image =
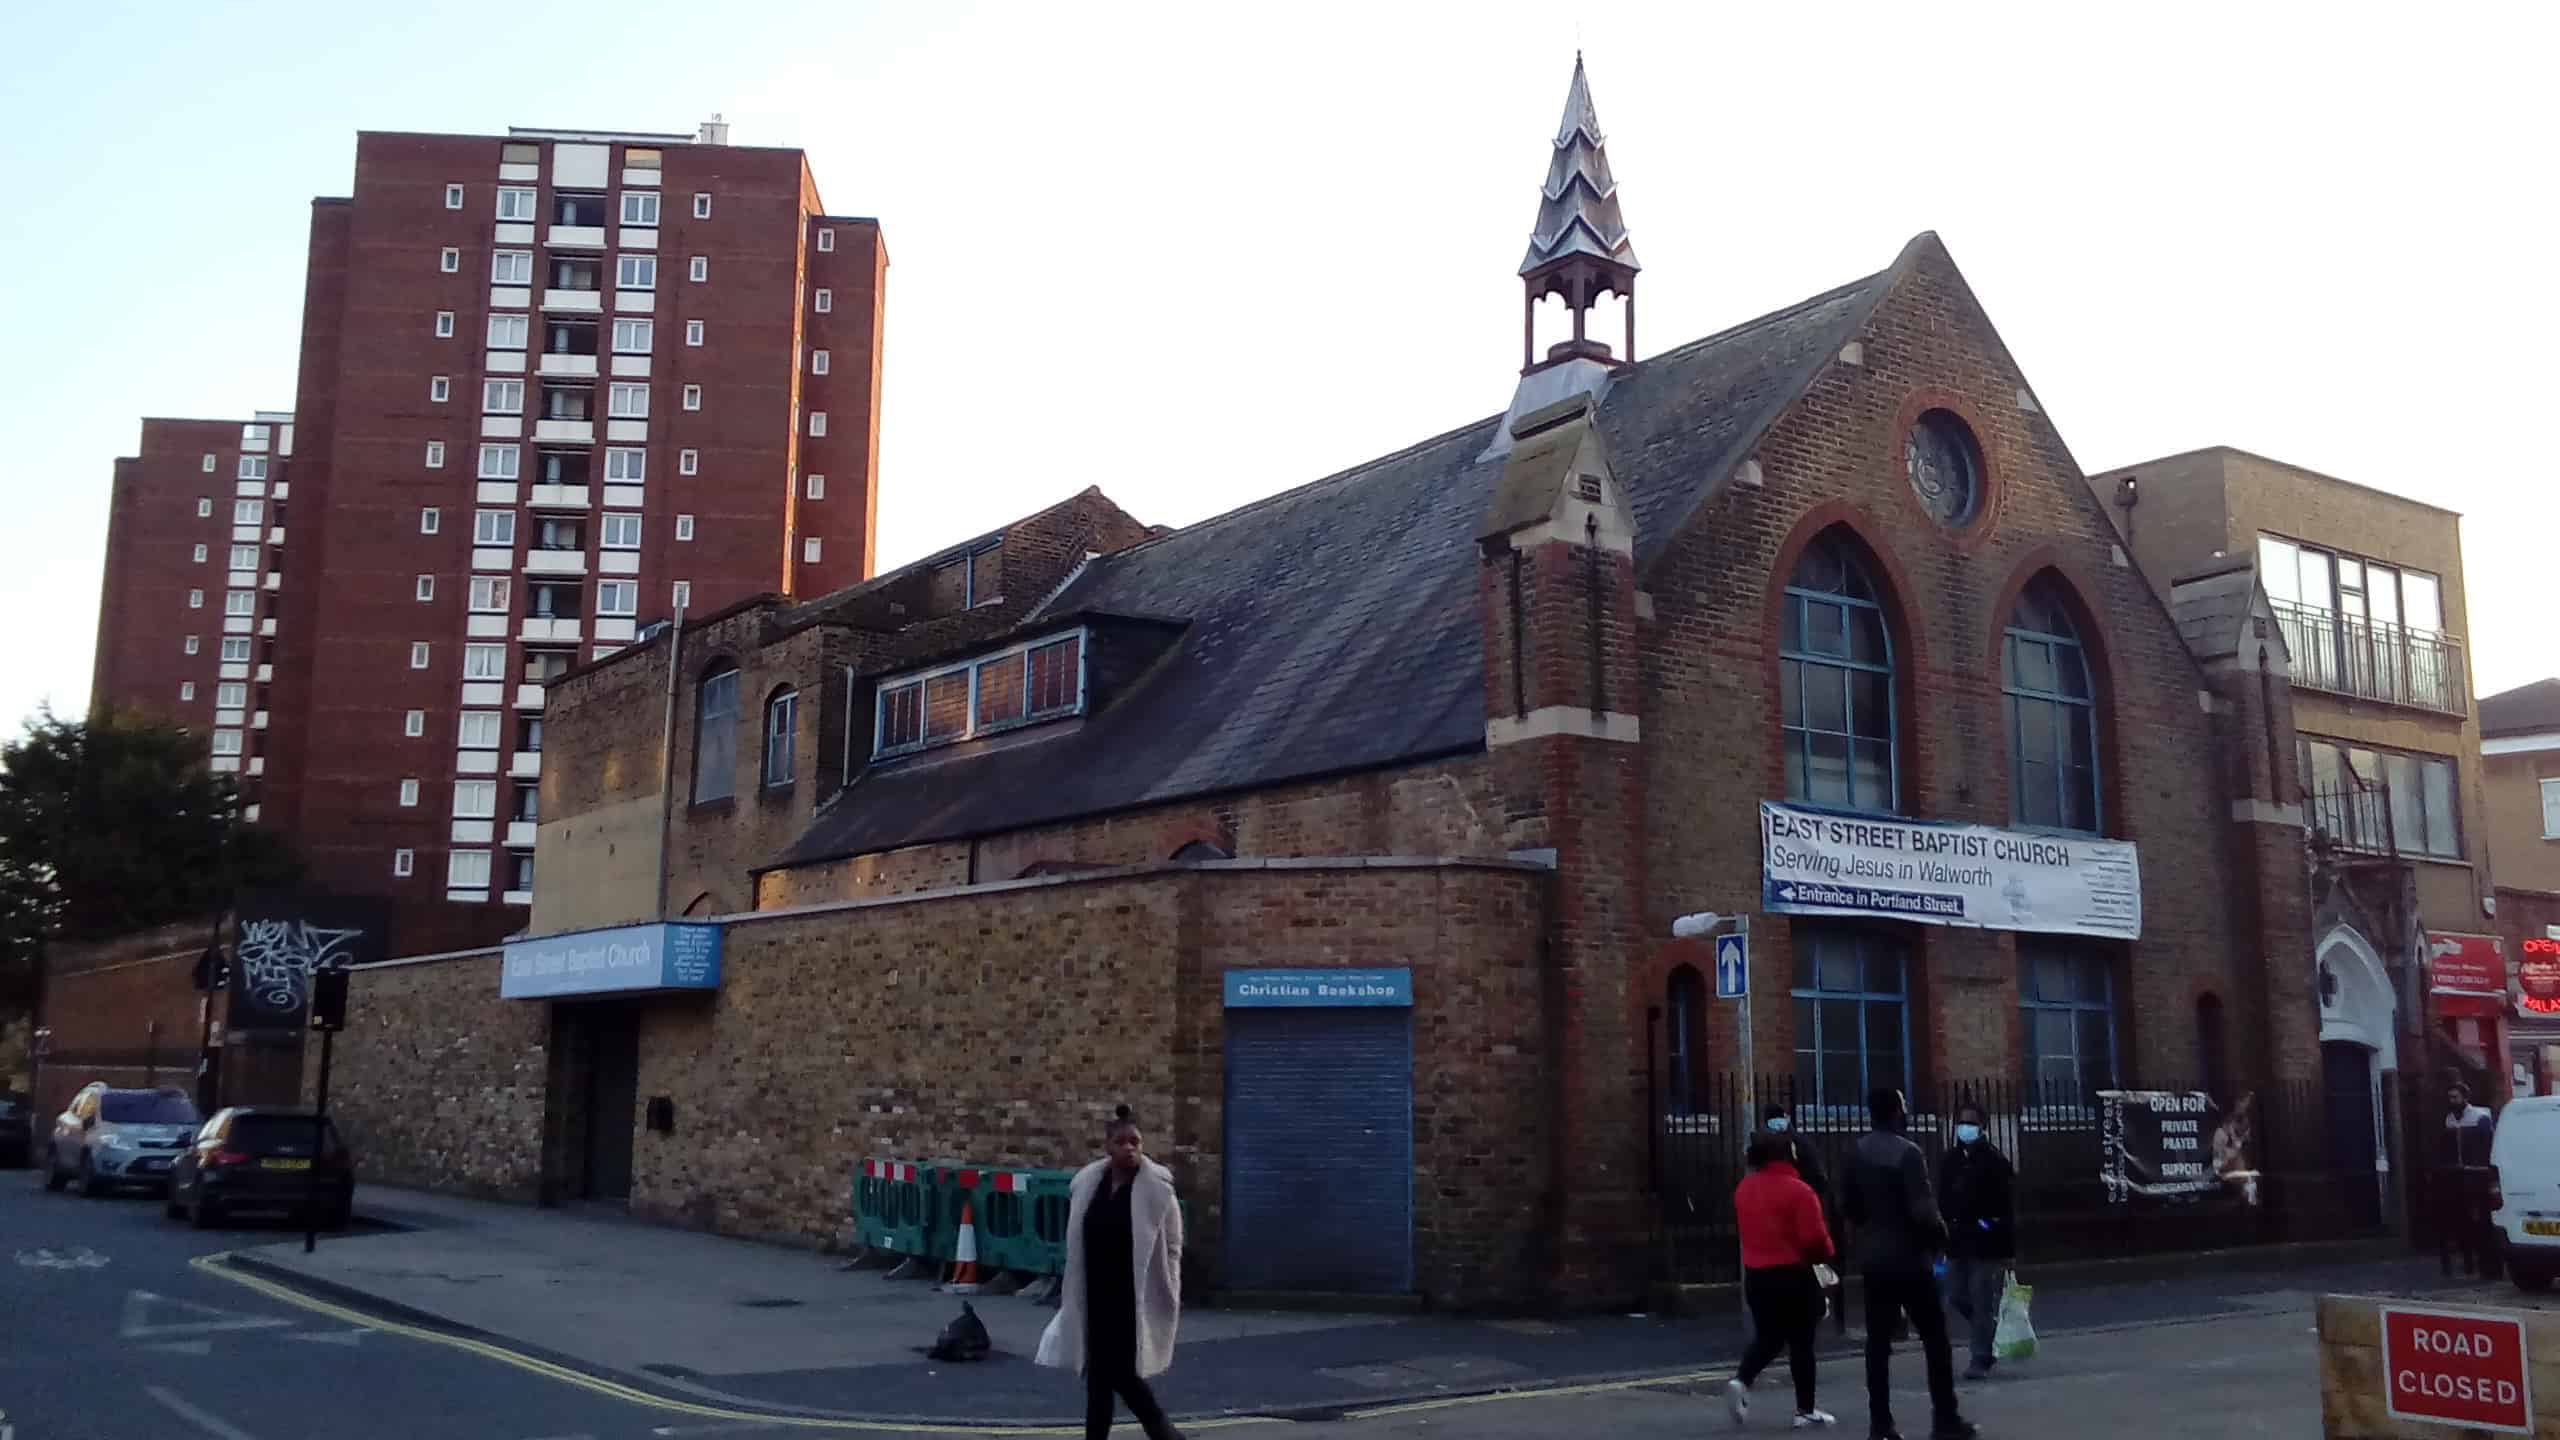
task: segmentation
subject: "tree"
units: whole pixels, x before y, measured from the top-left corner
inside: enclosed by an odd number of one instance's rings
[[[208,769],[201,736],[134,711],[107,711],[87,720],[64,720],[45,708],[29,721],[24,736],[0,746],[0,1010],[11,1008],[32,980],[33,957],[45,939],[93,939],[193,917],[212,919],[236,890],[291,883],[300,868],[278,835],[244,821],[233,779]]]

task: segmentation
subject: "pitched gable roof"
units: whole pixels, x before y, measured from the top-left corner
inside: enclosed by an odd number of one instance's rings
[[[2560,731],[2560,678],[2549,678],[2482,698],[2478,701],[2478,714],[2483,737]]]
[[[1485,722],[1475,544],[1505,465],[1485,456],[1498,416],[1093,561],[1039,612],[1160,616],[1188,621],[1185,635],[1149,674],[1082,720],[1017,733],[1005,742],[871,765],[775,864],[780,867],[1427,759],[1479,749]],[[1855,334],[1914,252],[1895,267],[1633,365],[1617,374],[1597,414],[1612,466],[1636,519],[1639,564],[1659,555],[1731,476],[1768,427]]]

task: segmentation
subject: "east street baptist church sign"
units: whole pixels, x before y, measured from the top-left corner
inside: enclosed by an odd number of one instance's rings
[[[2137,939],[2141,933],[2141,903],[2136,845],[2126,842],[1959,824],[1840,814],[1763,801],[1763,909],[1775,913],[1890,918],[1938,925]]]

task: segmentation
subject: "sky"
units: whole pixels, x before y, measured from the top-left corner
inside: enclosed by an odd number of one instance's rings
[[[2554,7],[2134,6],[1555,4],[1200,6],[617,4],[605,11],[429,4],[20,6],[0,26],[16,64],[1,99],[0,493],[21,546],[0,569],[0,728],[40,704],[85,705],[112,459],[135,449],[140,415],[227,416],[291,407],[309,200],[349,190],[357,129],[499,134],[509,125],[687,131],[719,112],[738,143],[805,147],[831,211],[880,217],[889,251],[879,563],[885,569],[1096,484],[1149,523],[1189,523],[1503,409],[1516,379],[1519,265],[1576,47],[1583,49],[1643,275],[1638,338],[1649,355],[1884,267],[1917,231],[1943,237],[2082,466],[2091,471],[2225,443],[2461,511],[2476,687],[2485,694],[2560,672],[2541,551],[2560,511],[2548,438],[2560,301],[2548,280],[2556,129],[2543,62],[2560,38]]]

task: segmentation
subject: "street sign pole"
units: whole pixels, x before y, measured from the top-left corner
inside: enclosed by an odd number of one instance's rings
[[[305,1213],[306,1217],[305,1254],[312,1253],[316,1246],[316,1235],[320,1223],[319,1184],[323,1160],[326,1156],[327,1114],[335,1027],[321,1029],[322,1049],[313,1125],[314,1144],[309,1168],[306,1173]]]
[[[1757,1074],[1754,1057],[1754,1033],[1752,1015],[1752,989],[1749,964],[1749,916],[1745,914],[1735,917],[1736,932],[1743,942],[1744,964],[1744,980],[1739,998],[1738,1019],[1740,1030],[1739,1048],[1744,1072],[1744,1119],[1746,1126],[1757,1127],[1756,1092]]]

